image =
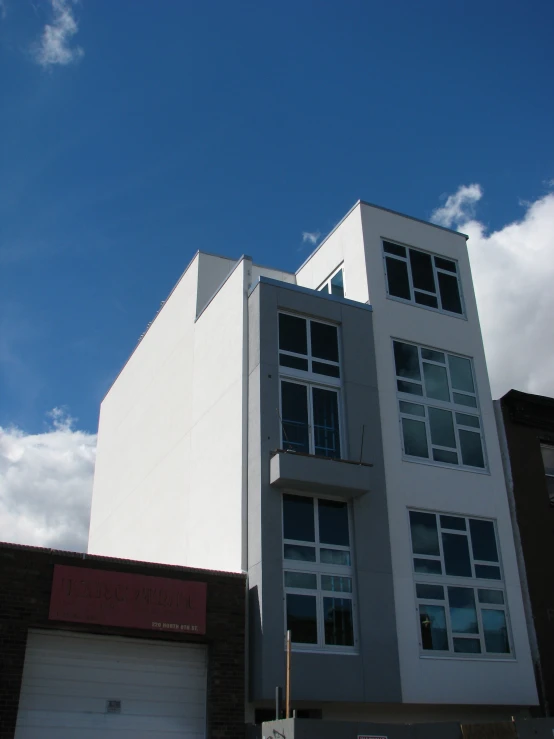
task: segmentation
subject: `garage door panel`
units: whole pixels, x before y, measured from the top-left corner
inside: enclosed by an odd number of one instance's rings
[[[62,696],[65,702],[70,698],[81,700],[85,699],[100,700],[105,707],[106,700],[118,700],[125,701],[127,706],[131,700],[140,703],[147,701],[166,704],[177,703],[181,704],[188,710],[193,706],[202,703],[205,693],[204,689],[190,688],[185,691],[178,687],[173,686],[168,690],[164,690],[164,699],[158,700],[153,700],[151,686],[122,686],[116,683],[99,683],[95,685],[73,681],[51,681],[46,686],[42,681],[34,680],[27,683],[25,693],[20,696],[20,707],[28,708],[30,704],[42,700],[46,702],[57,700]]]
[[[206,718],[206,648],[198,645],[188,645],[59,632],[37,632],[29,632],[16,734],[16,739],[56,739],[92,737],[106,739],[128,737],[135,739],[161,737],[204,739]],[[121,713],[107,713],[107,703],[121,700]]]

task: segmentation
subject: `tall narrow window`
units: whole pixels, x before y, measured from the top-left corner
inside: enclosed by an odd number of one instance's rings
[[[279,350],[281,405],[282,448],[294,451],[335,458],[341,458],[340,390],[341,384],[341,374],[339,356],[338,328],[334,325],[285,313],[279,313]]]
[[[545,472],[547,491],[551,507],[554,507],[554,445],[543,443],[541,446],[541,451]]]
[[[383,241],[383,245],[388,295],[391,297],[443,312],[459,315],[463,314],[460,283],[457,262],[417,249]]]
[[[283,560],[286,628],[291,630],[292,640],[297,648],[314,648],[352,651],[355,645],[352,571],[351,562],[348,508],[346,502],[283,494]]]
[[[404,454],[408,457],[468,468],[485,469],[484,446],[472,362],[469,358],[394,340],[393,348]]]
[[[411,510],[410,519],[416,598],[418,607],[421,651],[426,655],[455,654],[459,656],[510,657],[512,652],[508,630],[507,609],[494,523],[489,520]]]

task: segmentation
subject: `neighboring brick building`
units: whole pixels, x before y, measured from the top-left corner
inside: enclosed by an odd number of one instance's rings
[[[11,739],[15,736],[70,738],[77,736],[144,737],[204,735],[216,739],[244,737],[245,633],[246,576],[241,575],[132,561],[0,543],[0,739]]]
[[[513,521],[532,648],[542,706],[547,715],[554,715],[554,399],[511,390],[499,402],[502,419],[497,415],[501,439],[504,443],[504,459],[508,493],[511,500]]]

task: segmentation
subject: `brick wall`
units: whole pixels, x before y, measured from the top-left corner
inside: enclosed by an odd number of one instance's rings
[[[10,739],[14,737],[28,628],[51,628],[90,633],[208,644],[208,685],[207,714],[209,739],[244,739],[245,667],[245,576],[64,552],[0,543],[0,739]],[[206,634],[202,636],[54,621],[48,619],[54,564],[102,570],[207,582],[207,615]]]

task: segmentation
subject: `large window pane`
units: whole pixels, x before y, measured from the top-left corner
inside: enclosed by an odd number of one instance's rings
[[[305,358],[298,357],[291,355],[280,353],[279,356],[279,364],[282,366],[301,370],[308,371],[308,360]]]
[[[283,516],[284,538],[300,541],[315,542],[314,500],[308,497],[285,494],[283,496]]]
[[[406,455],[422,457],[428,458],[428,450],[425,423],[411,419],[406,418],[402,418],[402,424],[404,444],[404,451]]]
[[[481,645],[479,639],[463,638],[453,638],[454,653],[478,654],[481,653]]]
[[[447,587],[450,612],[451,625],[453,633],[470,634],[477,634],[479,633],[474,593],[473,588]]]
[[[352,593],[352,579],[348,577],[325,575],[321,575],[321,589],[327,591],[348,593]]]
[[[422,599],[429,600],[444,600],[444,591],[443,586],[426,584],[422,583],[416,583],[416,591],[417,597]]]
[[[386,258],[387,277],[389,294],[396,297],[402,298],[407,300],[411,300],[411,296],[410,289],[407,263],[393,258]]]
[[[348,508],[347,503],[321,499],[318,502],[319,534],[319,539],[322,544],[326,544],[344,546],[349,546]]]
[[[351,561],[350,552],[342,550],[326,549],[328,548],[320,548],[320,563],[344,566],[351,566]]]
[[[467,536],[455,534],[443,533],[442,538],[446,575],[465,577],[472,577],[472,573]]]
[[[453,389],[473,393],[475,392],[471,367],[471,363],[469,359],[464,358],[451,355],[448,355],[448,360],[452,385]]]
[[[466,522],[465,518],[456,516],[440,515],[440,523],[442,528],[462,531],[466,531]]]
[[[292,560],[310,562],[316,562],[316,552],[315,547],[310,547],[292,544],[284,544],[284,558]]]
[[[462,429],[458,429],[462,458],[462,462],[464,465],[482,468],[486,467],[485,465],[481,437],[479,433],[469,431]]]
[[[423,362],[423,368],[426,393],[427,397],[446,401],[450,403],[450,396],[446,368],[441,366],[433,365]]]
[[[289,593],[286,597],[287,611],[287,630],[291,630],[291,638],[294,643],[298,643],[317,644],[317,633],[316,600],[315,596],[302,595]]]
[[[431,435],[431,439],[432,443],[441,446],[456,448],[456,442],[452,417],[452,412],[440,409],[429,407],[428,409]]]
[[[414,572],[422,574],[435,574],[439,575],[442,574],[442,568],[440,560],[434,560],[415,557],[414,560]]]
[[[433,293],[436,292],[431,256],[425,253],[409,249],[410,262],[414,287]]]
[[[320,323],[312,320],[310,324],[311,340],[311,348],[312,356],[320,359],[324,359],[337,362],[339,361],[338,344],[338,334],[336,326]]]
[[[324,619],[325,641],[326,645],[350,646],[354,646],[352,606],[352,600],[344,598],[335,598],[323,597]]]
[[[447,651],[449,647],[448,642],[445,611],[444,607],[424,604],[419,604],[419,611],[422,646],[424,650],[436,650]]]
[[[454,313],[461,314],[462,310],[461,301],[459,293],[458,280],[454,275],[449,275],[438,272],[438,280],[442,306],[443,310],[449,311]]]
[[[421,417],[425,417],[425,406],[419,404],[403,401],[399,402],[400,411],[407,414],[420,416]]]
[[[281,350],[290,351],[301,354],[307,354],[307,336],[306,319],[281,313],[279,315],[279,347]]]
[[[461,393],[453,392],[453,402],[462,405],[469,407],[476,408],[477,406],[477,401],[475,397],[471,395],[465,395]]]
[[[317,574],[286,571],[285,573],[285,586],[290,588],[311,589],[317,589]]]
[[[394,352],[396,371],[397,377],[405,377],[414,380],[421,381],[421,377],[419,363],[418,350],[416,346],[395,341],[394,344]]]
[[[299,384],[281,381],[282,429],[283,435],[282,444],[284,449],[290,449],[301,452],[309,453],[309,435],[307,393],[307,386]]]
[[[481,614],[483,625],[486,651],[490,653],[509,653],[510,651],[505,612],[501,610],[482,609]]]
[[[473,557],[477,560],[495,562],[499,561],[493,522],[477,519],[469,519],[469,523],[472,542]]]
[[[436,297],[432,295],[415,290],[414,293],[414,298],[416,303],[430,307],[437,308],[438,306],[438,301]]]
[[[335,458],[340,458],[340,439],[338,409],[338,396],[336,392],[326,390],[319,388],[312,388],[313,406],[314,438],[314,450],[316,455]]]
[[[406,257],[406,248],[402,246],[385,241],[383,243],[385,252],[388,253],[403,257]]]
[[[478,591],[478,599],[480,603],[500,605],[504,605],[504,596],[502,590],[480,589]]]
[[[415,511],[410,511],[410,522],[412,541],[413,554],[438,556],[440,552],[436,521],[436,516],[433,514]]]
[[[477,578],[488,579],[501,580],[500,568],[498,566],[484,565],[475,564],[475,575]]]

